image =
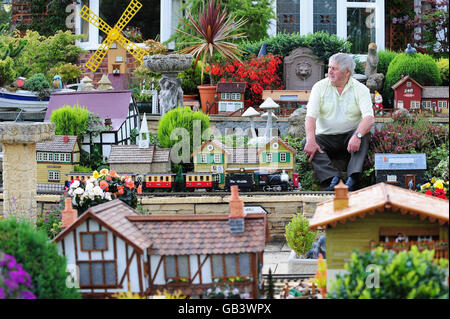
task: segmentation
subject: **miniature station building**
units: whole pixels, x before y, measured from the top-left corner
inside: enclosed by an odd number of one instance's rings
[[[375,171],[376,183],[385,182],[397,186],[409,189],[415,190],[417,185],[425,184],[427,180],[424,174],[427,168],[426,159],[426,154],[422,153],[420,154],[375,154]]]
[[[391,87],[394,91],[394,107],[398,109],[418,110],[423,109],[439,113],[448,113],[449,103],[449,86],[423,86],[408,75],[403,77]]]
[[[78,145],[76,136],[71,136],[55,135],[52,141],[40,142],[36,143],[37,176],[37,181],[38,187],[52,185],[64,185],[66,178],[66,173],[74,171],[74,165],[78,165],[80,161],[80,150]]]
[[[98,135],[93,134],[85,135],[81,144],[81,149],[91,153],[96,148],[100,150],[103,157],[109,158],[112,145],[129,145],[131,142],[131,130],[139,128],[140,115],[134,101],[130,90],[122,91],[117,91],[110,90],[106,91],[93,91],[66,93],[51,94],[49,103],[44,121],[49,121],[53,111],[67,105],[71,106],[78,105],[85,108],[91,112],[97,114],[105,123],[111,126],[111,130],[102,132]]]
[[[128,282],[132,292],[147,296],[156,294],[166,288],[170,291],[181,290],[182,294],[195,298],[200,297],[208,288],[212,288],[218,279],[226,283],[228,278],[240,277],[245,280],[229,284],[249,293],[251,298],[257,298],[260,293],[258,289],[262,268],[265,243],[270,240],[266,213],[244,213],[244,205],[242,199],[235,200],[237,188],[230,203],[230,215],[218,215],[209,214],[195,215],[161,215],[143,216],[118,199],[91,207],[78,218],[76,210],[71,209],[70,198],[66,203],[66,210],[62,212],[64,230],[54,239],[61,255],[66,256],[68,264],[76,264],[79,268],[79,277],[80,291],[85,298],[103,298],[115,293],[128,291]]]
[[[219,82],[216,89],[218,101],[218,113],[232,113],[240,109],[244,109],[244,96],[246,87],[246,83],[242,82]]]
[[[356,249],[362,252],[368,251],[380,244],[388,248],[394,247],[399,234],[406,237],[407,245],[417,244],[423,238],[429,239],[429,247],[436,248],[436,255],[440,243],[447,244],[438,257],[448,259],[449,203],[445,200],[384,183],[380,183],[348,194],[348,187],[341,182],[335,188],[335,195],[334,199],[317,204],[314,216],[310,221],[310,229],[324,229],[326,233],[327,261],[327,283],[335,279],[337,273],[345,273],[344,264],[349,263],[352,252]]]
[[[292,178],[296,151],[279,137],[274,137],[263,146],[231,147],[225,145],[217,140],[206,141],[196,150],[192,154],[194,165],[194,172],[199,173],[211,172],[216,174],[217,181],[221,187],[225,182],[225,174],[242,173],[253,173],[256,171],[261,171],[274,172],[283,170]]]

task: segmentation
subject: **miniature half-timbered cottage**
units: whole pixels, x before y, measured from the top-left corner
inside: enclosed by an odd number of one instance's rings
[[[375,171],[376,183],[385,182],[396,186],[403,187],[408,189],[415,190],[418,185],[424,184],[427,180],[424,174],[427,168],[426,161],[426,154],[420,153],[422,154],[375,154]]]
[[[128,282],[132,292],[147,296],[157,295],[158,291],[169,290],[181,290],[182,294],[194,298],[201,297],[205,291],[218,283],[227,283],[243,292],[249,293],[251,298],[258,298],[265,245],[269,237],[266,213],[244,213],[243,202],[238,197],[236,189],[230,204],[230,215],[159,215],[143,216],[118,199],[92,207],[77,218],[77,213],[72,211],[70,200],[66,201],[66,210],[62,212],[64,230],[54,239],[61,255],[67,257],[67,263],[78,266],[80,291],[84,297],[103,298],[115,293],[128,291]]]
[[[449,101],[449,86],[423,86],[408,75],[403,77],[391,87],[394,91],[394,107],[398,109],[418,110],[423,109],[439,113],[448,113]]]
[[[218,82],[217,85],[217,90],[216,90],[218,98],[218,109],[219,113],[225,112],[228,113],[232,113],[244,107],[244,96],[246,85],[246,83],[242,82]]]
[[[80,163],[80,152],[76,136],[71,136],[55,135],[52,141],[40,142],[36,144],[37,176],[37,183],[39,187],[51,190],[51,185],[56,185],[63,186],[66,180],[66,173],[74,171],[74,166]]]
[[[267,144],[260,146],[250,145],[247,147],[233,147],[227,146],[217,140],[206,141],[196,150],[192,154],[194,166],[194,172],[199,173],[211,172],[217,174],[219,185],[225,183],[225,174],[242,173],[253,173],[256,171],[263,171],[274,172],[283,170],[292,178],[296,151],[289,144],[278,137],[274,137]]]
[[[96,114],[107,124],[111,126],[111,130],[102,132],[98,135],[92,134],[85,135],[81,144],[81,148],[91,154],[97,148],[104,157],[108,158],[112,145],[129,145],[131,138],[131,130],[139,128],[140,114],[132,98],[131,91],[126,91],[92,91],[51,94],[49,103],[45,117],[45,121],[49,121],[53,111],[67,105],[71,106],[78,105],[85,108],[91,112]]]
[[[448,258],[449,202],[445,200],[384,183],[380,183],[348,194],[348,188],[342,182],[336,186],[334,199],[317,204],[316,211],[310,222],[310,229],[324,229],[326,233],[327,265],[327,277],[328,283],[335,278],[336,274],[345,272],[344,265],[350,261],[350,257],[354,249],[364,252],[380,245],[389,249],[400,250],[408,249],[413,244],[422,247],[434,248],[436,251],[435,258]]]

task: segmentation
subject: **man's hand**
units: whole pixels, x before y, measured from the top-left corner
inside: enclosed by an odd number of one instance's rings
[[[324,153],[316,142],[309,142],[307,141],[304,148],[304,152],[307,157],[308,157],[308,161],[311,162],[317,150],[318,151],[321,153]]]
[[[350,154],[351,153],[359,151],[361,143],[361,140],[357,137],[354,134],[350,139],[348,145],[347,150]]]

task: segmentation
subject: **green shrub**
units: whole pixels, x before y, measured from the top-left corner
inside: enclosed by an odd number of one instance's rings
[[[71,63],[65,63],[67,64],[59,65],[61,66],[51,68],[48,73],[49,79],[54,79],[52,78],[56,75],[60,75],[61,77],[62,82],[66,84],[72,82],[77,78],[81,76],[82,72],[80,67]]]
[[[37,73],[25,81],[25,83],[24,88],[27,90],[37,92],[38,94],[39,99],[43,99],[49,97],[50,95],[50,86],[45,77],[43,73]]]
[[[66,105],[52,112],[50,119],[51,122],[55,123],[55,135],[72,135],[76,136],[80,139],[86,131],[90,112],[86,109],[77,104],[73,107]]]
[[[78,298],[80,298],[79,292],[75,289],[67,288],[66,283],[66,279],[69,275],[66,271],[66,262],[65,257],[59,255],[56,244],[49,242],[46,234],[42,231],[36,231],[28,221],[18,221],[14,218],[0,219],[0,250],[7,254],[14,256],[18,263],[22,264],[24,270],[30,274],[32,280],[33,292],[38,299]]]
[[[87,167],[79,165],[74,165],[74,172],[92,172],[92,169],[89,167]]]
[[[441,259],[439,264],[433,263],[434,251],[425,250],[420,253],[416,246],[412,246],[410,251],[403,251],[399,253],[384,250],[380,247],[373,251],[362,253],[356,251],[352,254],[350,263],[345,265],[348,274],[337,275],[335,281],[329,286],[327,298],[334,299],[419,299],[440,298],[448,295],[448,290],[446,270],[448,269],[448,260]],[[378,280],[375,279],[378,273]]]
[[[379,60],[377,67],[377,72],[386,75],[389,65],[394,58],[398,55],[398,53],[387,49],[386,50],[378,51],[377,53]]]
[[[442,81],[442,85],[447,86],[449,85],[449,59],[447,58],[442,58],[437,61],[437,64]]]
[[[309,223],[308,219],[299,213],[299,214],[294,215],[292,219],[289,223],[285,228],[285,235],[286,241],[289,247],[296,253],[297,257],[307,254],[305,253],[312,248],[312,245],[317,234],[317,232],[313,231],[309,228]]]
[[[391,87],[404,76],[408,75],[423,86],[433,86],[440,85],[442,81],[439,72],[439,70],[436,63],[431,56],[418,53],[410,55],[411,54],[401,53],[396,56],[390,63],[386,74],[384,88],[384,92],[389,99],[393,99],[393,91]],[[383,101],[384,103],[388,101]]]
[[[60,233],[62,229],[61,211],[64,210],[64,203],[61,199],[57,204],[52,204],[48,210],[44,212],[39,213],[36,223],[37,230],[43,230],[47,235],[49,239],[52,239]]]
[[[181,86],[184,94],[198,94],[198,90],[196,86],[201,85],[201,72],[202,68],[201,61],[198,62],[194,70],[194,62],[196,61],[193,61],[192,67],[191,67],[185,71],[179,74],[179,76],[182,80],[182,84]],[[209,83],[209,75],[210,74],[206,73],[204,74],[208,76],[207,80],[205,77],[204,81],[205,83]]]
[[[8,56],[5,60],[0,60],[0,86],[5,86],[3,85],[8,84],[14,80],[15,76],[15,72],[13,68],[13,62],[12,58]]]

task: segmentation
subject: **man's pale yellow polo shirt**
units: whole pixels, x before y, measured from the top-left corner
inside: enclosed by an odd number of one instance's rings
[[[373,116],[373,108],[369,89],[363,84],[351,76],[340,96],[336,88],[331,83],[329,78],[325,78],[316,83],[312,88],[307,106],[307,116],[311,117],[316,119],[316,134],[321,134],[332,135],[345,133],[356,129],[361,120],[368,115]]]

